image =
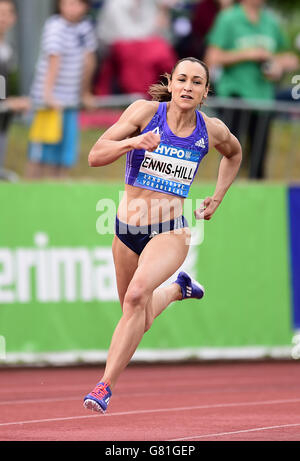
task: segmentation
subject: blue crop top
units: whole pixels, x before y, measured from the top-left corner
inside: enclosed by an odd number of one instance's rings
[[[161,135],[161,142],[154,152],[150,152],[143,150],[133,150],[127,153],[126,164],[125,183],[133,186],[152,190],[186,198],[201,161],[208,151],[208,135],[205,123],[201,113],[196,110],[197,121],[196,128],[190,136],[184,138],[176,136],[170,129],[167,123],[167,102],[160,103],[157,111],[149,123],[141,134],[151,131]]]

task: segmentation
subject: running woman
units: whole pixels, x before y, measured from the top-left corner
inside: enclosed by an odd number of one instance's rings
[[[168,84],[153,85],[150,90],[153,101],[139,100],[128,107],[117,122],[102,135],[93,147],[89,155],[89,166],[96,167],[108,165],[127,153],[125,184],[125,193],[119,205],[116,220],[116,232],[112,246],[119,297],[123,313],[112,337],[104,373],[96,387],[84,398],[84,407],[96,411],[105,412],[118,378],[131,359],[145,332],[149,330],[155,318],[174,301],[189,298],[202,299],[205,289],[185,272],[180,272],[176,280],[168,286],[160,286],[172,276],[183,263],[188,253],[191,232],[182,213],[184,202],[201,161],[210,149],[215,148],[222,154],[216,187],[213,196],[205,199],[201,208],[194,211],[195,218],[211,219],[237,174],[241,163],[242,153],[240,144],[221,120],[207,116],[197,109],[206,98],[209,90],[209,74],[207,66],[202,62],[192,57],[179,60],[168,78]]]

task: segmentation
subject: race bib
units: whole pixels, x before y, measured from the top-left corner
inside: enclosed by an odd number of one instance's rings
[[[187,197],[188,193],[196,172],[199,162],[202,157],[201,153],[182,148],[178,148],[164,144],[160,144],[154,152],[145,151],[145,155],[134,184],[136,186],[167,193]]]

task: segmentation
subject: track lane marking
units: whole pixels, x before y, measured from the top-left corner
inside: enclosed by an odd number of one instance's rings
[[[5,405],[18,405],[22,404],[43,403],[59,402],[64,401],[78,401],[78,397],[53,397],[51,398],[42,398],[30,399],[16,400],[12,400],[0,401],[0,406]]]
[[[193,439],[207,438],[214,437],[221,437],[225,435],[231,435],[243,433],[247,433],[251,432],[268,430],[282,428],[291,427],[295,427],[300,426],[300,423],[290,423],[292,424],[287,424],[281,425],[262,427],[247,429],[235,431],[226,432],[210,434],[193,436],[186,437],[173,439],[169,439],[169,441],[182,441],[186,440],[187,441]]]
[[[296,398],[294,399],[285,399],[265,401],[249,402],[235,402],[231,403],[204,405],[189,407],[178,407],[178,409],[198,409],[213,408],[226,405],[224,406],[257,405],[260,403],[266,404],[281,403],[293,403],[300,402],[300,398]],[[21,404],[42,403],[51,403],[65,401],[79,401],[78,395],[73,397],[60,397],[40,398],[32,399],[12,400],[0,401],[0,406],[5,405],[17,405]],[[137,393],[133,394],[133,396],[139,396],[148,395],[148,393]],[[123,395],[115,396],[115,400],[117,398],[121,399]],[[158,409],[156,410],[150,411],[167,411],[167,409],[163,410]],[[161,395],[157,393],[153,395]],[[173,409],[168,409],[171,411]]]

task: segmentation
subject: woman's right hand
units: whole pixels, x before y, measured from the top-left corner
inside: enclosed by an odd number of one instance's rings
[[[160,135],[156,134],[151,131],[148,132],[132,138],[131,139],[133,149],[142,150],[153,151],[157,148],[160,143],[161,139]]]

